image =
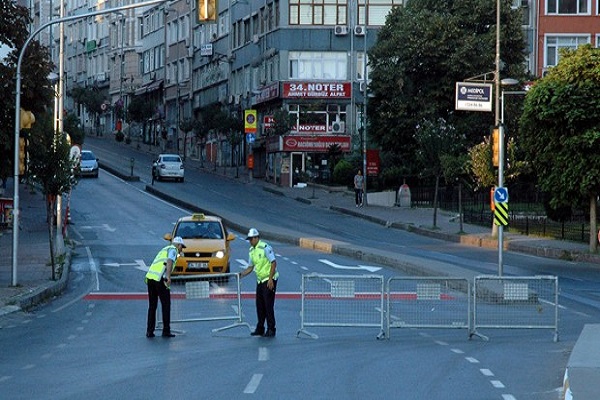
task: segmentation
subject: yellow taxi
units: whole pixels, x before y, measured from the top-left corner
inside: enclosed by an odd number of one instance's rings
[[[175,225],[173,231],[164,235],[164,239],[170,241],[173,237],[180,236],[183,240],[186,246],[183,250],[183,255],[178,258],[173,275],[229,273],[230,269],[230,242],[237,237],[232,233],[228,233],[227,229],[219,217],[197,213],[179,219]]]

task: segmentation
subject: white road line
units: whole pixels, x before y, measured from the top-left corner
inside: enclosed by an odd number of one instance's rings
[[[433,342],[435,343],[442,346],[447,346],[448,344],[447,342],[441,341],[440,341],[437,340]]]
[[[250,381],[244,390],[244,393],[249,394],[254,394],[257,389],[262,379],[263,375],[264,374],[254,374],[251,379]]]
[[[479,363],[479,360],[476,359],[472,357],[465,357],[466,360],[471,363]]]
[[[258,361],[265,361],[269,360],[269,353],[268,348],[264,347],[260,347],[259,350],[258,357]]]
[[[480,372],[485,376],[494,376],[493,372],[491,370],[487,369],[480,369]]]
[[[0,382],[4,382],[12,378],[12,376],[4,376],[0,377]]]
[[[22,370],[26,370],[35,368],[35,364],[28,364],[21,368]]]
[[[464,351],[463,351],[459,349],[451,349],[451,351],[457,354],[464,354]]]
[[[505,386],[501,381],[497,380],[493,380],[489,382],[496,388],[505,388]]]
[[[516,400],[516,397],[512,396],[514,395],[508,394],[503,394],[502,396],[503,400]]]

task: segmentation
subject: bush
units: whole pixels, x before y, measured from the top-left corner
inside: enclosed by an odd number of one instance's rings
[[[333,181],[334,183],[348,186],[349,185],[353,186],[354,169],[350,162],[345,160],[341,160],[334,166],[333,177]]]
[[[117,131],[115,134],[115,138],[117,142],[122,142],[124,139],[124,135],[122,131]]]

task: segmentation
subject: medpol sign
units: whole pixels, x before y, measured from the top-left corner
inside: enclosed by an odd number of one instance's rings
[[[456,82],[456,97],[455,110],[476,111],[483,111],[492,112],[492,84],[464,82]]]

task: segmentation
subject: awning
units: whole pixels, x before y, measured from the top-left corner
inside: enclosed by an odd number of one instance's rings
[[[156,80],[158,81],[153,81],[137,89],[136,88],[135,95],[138,96],[147,93],[149,93],[159,89],[161,86],[163,82],[163,80]]]

